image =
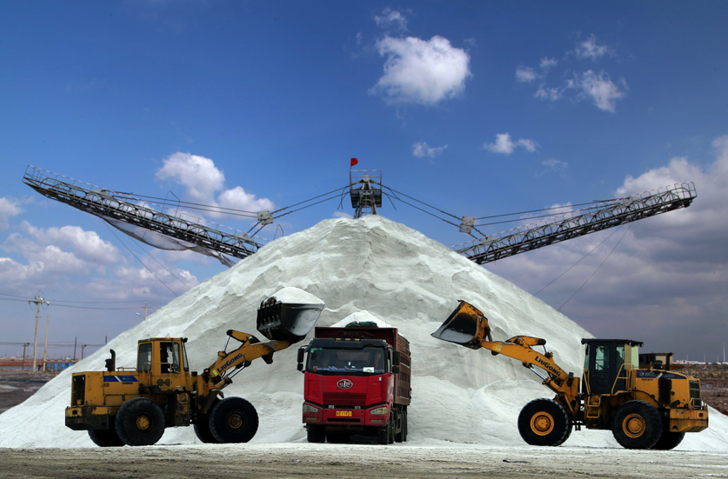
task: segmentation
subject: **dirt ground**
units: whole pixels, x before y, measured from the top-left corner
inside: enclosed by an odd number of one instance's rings
[[[270,479],[279,478],[394,478],[414,479],[440,477],[457,478],[487,477],[492,478],[647,478],[728,477],[728,459],[724,454],[678,451],[630,451],[621,449],[563,448],[488,448],[481,446],[413,446],[318,445],[297,443],[281,445],[276,444],[195,446],[158,446],[133,448],[45,449],[22,450],[0,449],[3,478],[108,478],[112,479],[201,477]]]
[[[55,373],[33,373],[32,371],[12,370],[0,370],[0,413],[4,412],[10,408],[24,401],[32,395],[48,381],[55,377]]]
[[[126,447],[118,448],[46,449],[0,449],[1,478],[68,478],[101,479],[205,477],[270,479],[279,478],[396,478],[408,479],[441,477],[458,478],[488,477],[493,478],[647,478],[728,477],[728,458],[724,454],[692,451],[632,451],[621,449],[575,447],[539,448],[530,447],[496,448],[475,445],[429,446],[399,445],[385,446],[288,443],[280,444]],[[26,399],[54,375],[15,371],[0,371],[0,413]],[[722,377],[704,377],[703,391],[706,402],[725,411],[725,400],[728,396],[728,386]]]

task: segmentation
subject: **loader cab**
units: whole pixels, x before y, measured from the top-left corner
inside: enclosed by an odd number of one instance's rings
[[[584,380],[582,384],[582,394],[613,394],[626,389],[626,369],[639,369],[639,348],[643,343],[638,341],[621,339],[582,339],[582,344],[586,345],[584,372]]]
[[[186,352],[184,345],[186,338],[154,338],[139,341],[138,346],[138,356],[137,371],[141,373],[150,373],[152,376],[164,378],[182,373],[188,373],[189,369]]]

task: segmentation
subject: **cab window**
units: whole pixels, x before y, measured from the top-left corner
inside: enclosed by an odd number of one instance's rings
[[[160,365],[161,367],[160,372],[163,374],[178,373],[180,370],[180,357],[179,344],[174,342],[160,342]]]
[[[597,345],[595,349],[595,371],[604,372],[609,371],[610,355],[610,345]]]
[[[152,354],[152,343],[143,343],[139,345],[138,354],[138,359],[137,370],[140,372],[151,372]]]

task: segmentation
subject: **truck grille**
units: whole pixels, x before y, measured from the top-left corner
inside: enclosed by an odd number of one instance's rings
[[[332,393],[334,392],[326,393],[326,391],[323,395],[324,404],[333,404],[345,406],[358,405],[364,405],[366,401],[366,393]]]
[[[76,406],[81,405],[85,402],[85,375],[77,375],[73,376],[72,387],[72,406]]]

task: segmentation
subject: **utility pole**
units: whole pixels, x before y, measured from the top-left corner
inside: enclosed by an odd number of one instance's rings
[[[43,369],[42,367],[43,372],[46,372],[46,368],[47,350],[48,329],[49,323],[49,316],[47,316],[46,328],[45,333],[44,353],[43,356]]]
[[[73,359],[75,365],[76,359],[77,341],[77,336],[75,336],[74,341],[74,352]]]
[[[30,345],[30,343],[24,343],[23,346],[23,357],[22,359],[21,370],[24,370],[26,353],[26,347]]]
[[[49,305],[50,303],[46,301],[40,296],[43,292],[39,291],[34,299],[35,300],[28,300],[29,304],[35,303],[37,311],[36,313],[35,330],[34,342],[33,357],[33,371],[36,372],[36,366],[37,342],[38,325],[39,315],[39,311],[42,304]]]
[[[80,347],[82,347],[82,352],[81,359],[85,358],[84,357],[84,350],[86,346],[89,346],[86,344],[84,344]]]

